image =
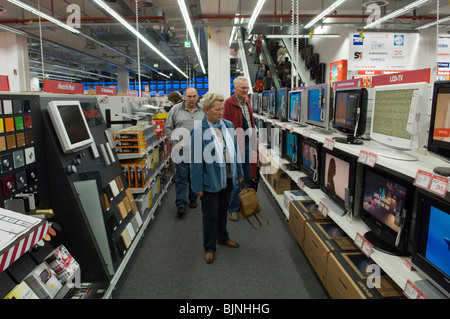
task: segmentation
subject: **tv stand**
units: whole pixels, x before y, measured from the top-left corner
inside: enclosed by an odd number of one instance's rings
[[[412,255],[408,252],[402,251],[386,243],[380,239],[379,238],[374,232],[370,231],[369,231],[364,234],[364,238],[366,238],[368,242],[370,242],[374,248],[388,254],[402,257],[406,257]]]
[[[351,144],[358,145],[362,145],[363,143],[363,141],[353,136],[349,136],[345,137],[333,137],[334,140],[339,143]]]

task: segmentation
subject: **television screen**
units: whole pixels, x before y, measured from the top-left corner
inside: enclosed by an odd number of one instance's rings
[[[364,87],[359,89],[339,90],[335,91],[334,108],[334,116],[333,127],[340,132],[347,134],[347,138],[335,138],[335,141],[352,144],[363,144],[358,138],[365,133],[366,124],[367,102],[367,91]]]
[[[427,147],[429,151],[447,161],[450,161],[450,81],[442,81],[434,83],[433,98],[431,108],[430,126],[429,130],[428,143]],[[444,176],[450,176],[450,167],[436,167],[434,172]]]
[[[286,155],[286,159],[296,168],[299,169],[300,167],[300,163],[298,151],[298,147],[299,137],[298,135],[294,133],[286,132],[284,150],[284,154]]]
[[[269,99],[268,114],[274,116],[276,115],[276,90],[270,90],[269,93]]]
[[[267,114],[269,109],[269,91],[263,91],[261,94],[261,109],[263,114]]]
[[[319,182],[318,178],[319,174],[320,156],[320,152],[319,145],[311,140],[301,139],[302,159],[302,163],[301,169],[311,180],[317,184]]]
[[[323,90],[319,89],[314,89],[316,90],[310,90],[308,91],[309,95],[308,111],[308,119],[317,122],[321,122],[323,121],[322,116],[323,118],[322,112]]]
[[[301,101],[301,97],[302,91],[290,91],[289,94],[289,113],[288,120],[294,122],[299,122],[300,120]]]
[[[401,160],[417,160],[417,157],[403,151],[416,149],[425,145],[427,132],[427,120],[429,100],[429,87],[428,83],[407,83],[409,84],[388,85],[375,87],[374,92],[374,101],[371,126],[370,137],[374,140],[390,148],[391,149],[380,149],[374,150],[378,155]],[[415,116],[410,116],[410,110],[415,110]]]
[[[436,288],[448,298],[450,298],[450,211],[449,203],[442,198],[438,198],[427,192],[420,191],[417,197],[416,219],[414,237],[413,253],[411,261],[415,269],[426,276]]]
[[[329,120],[329,108],[330,104],[329,97],[329,85],[325,83],[307,87],[307,115],[305,123],[316,126],[323,129],[328,130]]]
[[[345,200],[345,189],[349,187],[350,164],[344,160],[337,157],[327,152],[325,155],[325,164],[324,185],[328,191],[337,195],[340,199]]]
[[[288,104],[288,89],[286,88],[281,88],[276,90],[276,117],[281,121],[287,121],[288,119],[288,108],[287,110]]]

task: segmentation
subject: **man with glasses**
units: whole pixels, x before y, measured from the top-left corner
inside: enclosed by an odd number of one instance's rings
[[[246,186],[250,188],[251,179],[256,176],[257,156],[257,147],[256,128],[251,105],[248,97],[249,85],[249,81],[244,76],[238,76],[233,82],[235,93],[226,100],[224,104],[224,113],[223,118],[233,122],[235,128],[239,151],[241,158],[242,167],[244,174],[244,181]],[[237,185],[233,188],[230,200],[229,213],[230,220],[238,221],[238,213],[240,210],[240,202],[238,196],[241,187]]]
[[[167,117],[165,127],[166,135],[172,146],[172,154],[177,154],[177,160],[173,157],[176,170],[174,179],[175,179],[176,200],[175,201],[178,216],[185,215],[186,206],[187,202],[186,197],[188,193],[189,208],[197,208],[196,202],[198,195],[192,191],[190,184],[190,134],[181,134],[180,130],[176,132],[172,137],[172,132],[177,129],[185,129],[185,132],[190,132],[194,126],[194,121],[198,121],[202,120],[205,114],[198,102],[199,98],[197,90],[192,87],[188,87],[185,92],[184,101],[177,104],[172,107]],[[187,157],[182,155],[185,150],[186,152]]]

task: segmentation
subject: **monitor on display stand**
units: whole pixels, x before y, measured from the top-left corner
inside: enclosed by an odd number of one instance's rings
[[[307,115],[305,121],[305,123],[313,126],[323,131],[324,132],[329,133],[330,115],[330,85],[326,83],[321,84],[313,85],[307,87]]]

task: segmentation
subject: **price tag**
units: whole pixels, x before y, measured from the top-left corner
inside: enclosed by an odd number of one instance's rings
[[[364,242],[365,241],[362,235],[358,233],[357,233],[354,241],[356,246],[360,248],[361,249],[362,249]]]
[[[416,176],[414,183],[415,186],[421,187],[425,189],[428,189],[430,185],[433,174],[422,170],[418,170]]]
[[[366,164],[372,167],[374,167],[377,159],[377,154],[369,152],[366,162]]]
[[[366,240],[364,240],[363,245],[361,249],[364,254],[368,257],[370,257],[372,250],[373,246]]]
[[[324,205],[323,208],[322,213],[324,217],[327,217],[329,212],[327,207]]]
[[[443,197],[445,196],[447,192],[448,184],[449,179],[441,176],[435,175],[434,175],[429,188],[430,191]]]
[[[404,264],[407,269],[408,267],[408,270],[412,271],[413,269],[413,267],[410,261],[411,260],[409,260],[406,258],[404,258]]]
[[[286,130],[286,125],[284,122],[282,125],[282,130]]]
[[[309,138],[310,136],[310,130],[308,129],[304,129],[303,131],[303,135],[305,138]]]
[[[298,178],[297,183],[297,184],[301,191],[302,190],[303,190],[305,184],[304,183],[301,179],[302,178]]]
[[[286,166],[287,165],[283,164],[281,166],[282,171],[285,172],[286,172]]]
[[[323,212],[324,206],[322,202],[320,202],[318,208],[318,210],[321,214]]]
[[[275,125],[275,120],[272,120],[272,125]]]
[[[361,150],[358,158],[358,162],[365,164],[367,160],[368,154],[368,152],[363,150]]]
[[[418,288],[416,288],[412,282],[408,279],[403,292],[409,299],[418,299],[419,295],[420,292]]]
[[[334,140],[327,138],[326,138],[324,143],[324,147],[330,150],[333,150],[335,142]]]
[[[293,127],[291,125],[290,130],[291,135],[293,132]]]

